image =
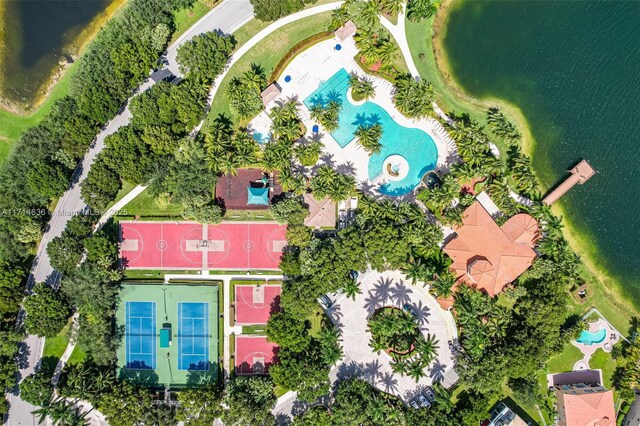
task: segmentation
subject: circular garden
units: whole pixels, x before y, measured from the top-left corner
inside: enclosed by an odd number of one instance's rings
[[[425,336],[420,329],[417,313],[411,308],[401,309],[393,307],[384,307],[376,311],[369,320],[369,330],[371,334],[370,347],[378,353],[384,351],[393,358],[390,364],[394,372],[403,375],[408,375],[417,381],[422,377],[426,376],[426,370],[430,363],[435,359],[438,347],[438,341],[431,335]]]

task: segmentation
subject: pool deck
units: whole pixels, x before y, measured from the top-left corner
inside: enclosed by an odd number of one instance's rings
[[[354,72],[369,79],[375,88],[375,96],[369,100],[386,110],[394,121],[403,127],[420,129],[430,135],[434,142],[438,151],[436,170],[439,174],[447,173],[448,169],[458,158],[455,144],[446,131],[435,119],[410,119],[401,114],[395,107],[393,101],[394,86],[384,79],[364,73],[354,59],[358,51],[352,36],[342,41],[335,37],[329,40],[318,43],[295,57],[282,73],[276,83],[282,88],[281,94],[267,107],[266,113],[280,102],[293,98],[300,102],[299,114],[307,130],[305,137],[309,141],[319,137],[325,146],[318,165],[329,165],[341,173],[352,174],[358,182],[360,189],[373,195],[381,195],[376,189],[387,181],[383,178],[370,182],[368,173],[369,155],[361,146],[353,141],[342,148],[329,133],[321,129],[320,135],[314,135],[312,129],[315,122],[311,120],[308,109],[302,102],[319,87],[321,83],[327,80],[343,67],[349,73]],[[250,122],[249,127],[258,131],[264,128],[264,114]],[[316,167],[308,168],[298,166],[299,170],[307,176],[313,176]],[[412,199],[415,191],[411,191],[403,197]],[[291,76],[291,81],[285,83],[285,76]],[[337,51],[335,45],[341,43],[341,50]],[[346,102],[356,103],[347,96]]]
[[[606,333],[603,341],[599,343],[589,344],[578,342],[576,339],[570,342],[579,349],[583,354],[583,358],[575,363],[573,369],[574,371],[589,370],[589,361],[591,357],[599,348],[607,352],[611,352],[615,344],[620,341],[621,337],[620,333],[605,319],[601,318],[596,321],[588,324],[588,331],[594,333],[602,329],[604,329]]]

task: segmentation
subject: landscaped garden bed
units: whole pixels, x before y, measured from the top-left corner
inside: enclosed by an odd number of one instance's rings
[[[438,348],[438,341],[432,336],[425,337],[420,328],[418,319],[409,309],[405,310],[394,307],[383,307],[375,312],[369,320],[369,330],[372,335],[370,342],[372,349],[379,353],[384,351],[392,357],[391,367],[397,374],[408,375],[417,381],[426,375],[425,370],[434,359]]]

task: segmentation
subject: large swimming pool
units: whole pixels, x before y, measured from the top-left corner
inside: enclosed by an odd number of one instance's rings
[[[331,135],[341,147],[345,147],[354,140],[354,133],[360,124],[368,125],[378,123],[383,126],[382,145],[381,152],[370,157],[368,165],[368,175],[370,181],[375,181],[383,172],[384,161],[391,155],[400,155],[406,160],[409,166],[408,172],[403,178],[380,185],[379,191],[384,194],[392,196],[404,195],[412,190],[419,184],[422,177],[427,171],[434,169],[437,161],[438,153],[436,146],[432,138],[425,132],[419,129],[405,127],[395,122],[385,109],[372,102],[368,101],[361,105],[353,105],[347,98],[347,91],[349,87],[349,74],[345,69],[341,69],[304,100],[304,104],[309,108],[316,104],[325,104],[332,100],[336,100],[342,104],[338,128]]]
[[[577,342],[588,345],[598,344],[603,342],[605,340],[607,333],[606,329],[602,328],[595,332],[591,332],[587,330],[582,330],[581,334],[577,340]]]

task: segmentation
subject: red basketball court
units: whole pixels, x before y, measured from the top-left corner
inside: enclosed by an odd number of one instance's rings
[[[277,362],[277,355],[279,348],[275,343],[268,342],[265,336],[256,336],[240,335],[236,336],[235,347],[235,362],[237,374],[267,374],[270,366]]]
[[[201,224],[193,222],[130,222],[120,222],[120,257],[123,267],[130,269],[195,269],[199,270],[214,269],[237,270],[277,270],[283,249],[286,244],[286,226],[271,222],[243,222],[214,225]]]
[[[266,324],[272,312],[279,311],[279,302],[281,291],[280,285],[235,285],[235,322],[240,325],[261,324]]]

